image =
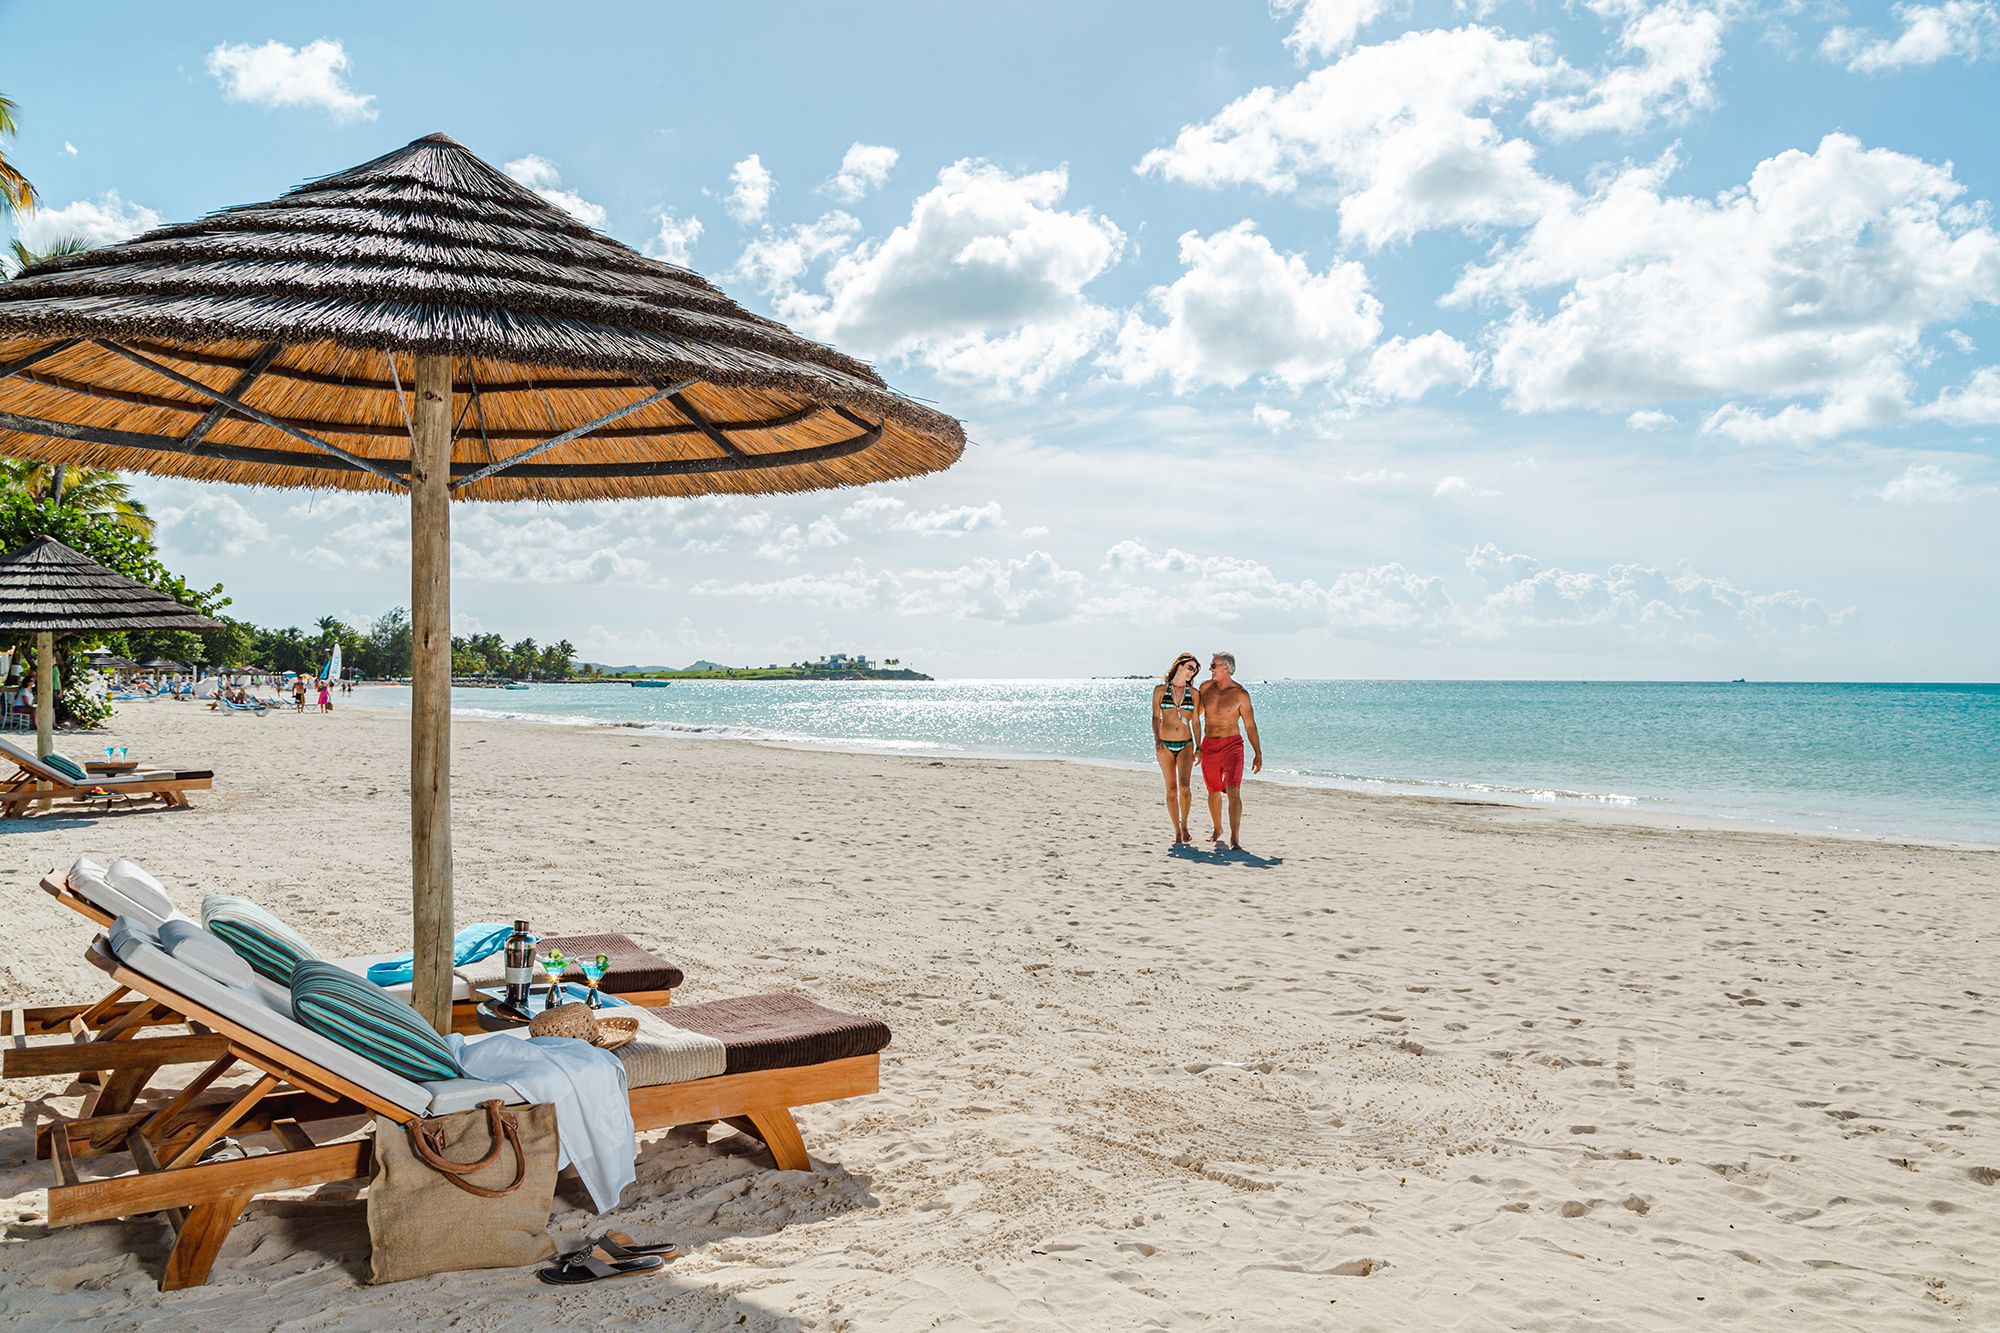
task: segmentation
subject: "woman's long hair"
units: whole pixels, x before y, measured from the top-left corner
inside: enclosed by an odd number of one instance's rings
[[[1192,664],[1195,668],[1195,675],[1199,674],[1200,660],[1191,653],[1183,652],[1177,656],[1163,678],[1170,693],[1174,687],[1174,678],[1184,664]],[[1193,688],[1194,678],[1190,676],[1189,687]]]

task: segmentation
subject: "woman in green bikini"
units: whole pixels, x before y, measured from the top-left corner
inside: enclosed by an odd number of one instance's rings
[[[1175,659],[1162,684],[1153,688],[1150,708],[1156,756],[1165,780],[1167,807],[1175,830],[1174,845],[1193,843],[1186,824],[1191,805],[1193,760],[1199,749],[1200,707],[1194,680],[1201,666],[1198,658],[1184,652]]]

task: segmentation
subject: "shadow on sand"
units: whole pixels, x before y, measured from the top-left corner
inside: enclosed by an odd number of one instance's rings
[[[1218,845],[1209,850],[1199,845],[1181,844],[1170,848],[1170,855],[1178,859],[1213,865],[1238,865],[1253,868],[1271,868],[1283,864],[1283,858],[1261,856],[1246,850],[1231,850]]]

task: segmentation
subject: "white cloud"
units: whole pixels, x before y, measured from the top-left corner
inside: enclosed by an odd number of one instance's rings
[[[629,523],[610,516],[609,506],[580,506],[557,514],[482,507],[463,507],[454,517],[452,538],[453,578],[505,584],[658,586],[660,582],[640,549],[642,542]]]
[[[1371,356],[1366,379],[1371,390],[1385,398],[1409,401],[1418,400],[1433,388],[1470,385],[1478,378],[1477,358],[1472,351],[1457,339],[1439,330],[1415,338],[1393,337],[1377,347]]]
[[[705,596],[803,601],[838,610],[876,609],[904,615],[933,615],[1014,623],[1047,623],[1065,620],[1076,614],[1085,594],[1082,574],[1063,568],[1051,555],[1038,550],[1013,560],[979,559],[958,568],[942,570],[870,571],[860,559],[835,574],[807,573],[780,580],[726,583],[713,580],[696,585],[692,591]]]
[[[759,155],[751,154],[733,165],[730,172],[731,190],[724,200],[724,209],[740,222],[748,225],[761,221],[767,213],[769,204],[776,187],[775,177],[762,164]]]
[[[337,123],[375,119],[374,95],[358,93],[345,82],[349,59],[341,41],[321,38],[297,49],[275,40],[254,47],[247,44],[221,43],[207,54],[207,71],[218,81],[228,99],[268,107],[315,107],[325,110]]]
[[[768,229],[746,242],[732,270],[733,275],[750,283],[776,300],[780,317],[786,316],[788,304],[798,297],[799,286],[811,269],[852,246],[861,228],[858,220],[843,211],[833,211],[810,223],[794,224],[778,230]],[[807,315],[817,308],[807,301]]]
[[[901,512],[907,507],[905,502],[895,496],[877,493],[863,496],[848,506],[841,516],[843,520],[851,522],[867,522]]]
[[[1433,490],[1433,498],[1443,499],[1458,498],[1479,499],[1490,498],[1499,494],[1496,490],[1482,487],[1460,475],[1446,475],[1436,483]]]
[[[1325,56],[1345,49],[1353,43],[1360,30],[1370,24],[1388,8],[1388,0],[1271,0],[1274,14],[1299,15],[1283,43],[1301,59]]]
[[[72,141],[65,140],[62,146],[63,154],[73,157],[78,156],[78,150]]]
[[[1002,507],[997,501],[978,506],[958,506],[905,515],[898,525],[901,529],[927,536],[957,537],[984,530],[993,530],[1003,526]]]
[[[1092,615],[1121,614],[1176,623],[1247,625],[1264,632],[1321,628],[1393,637],[1440,629],[1449,622],[1452,603],[1440,579],[1415,575],[1396,562],[1340,573],[1327,582],[1284,579],[1259,561],[1236,557],[1197,556],[1174,547],[1160,552],[1130,539],[1110,548],[1103,563],[1116,579],[1092,604]]]
[[[1822,54],[1856,72],[1873,73],[1935,63],[1954,57],[1968,61],[1977,60],[2000,44],[2000,12],[1990,0],[1949,0],[1939,5],[1898,5],[1892,10],[1904,27],[1893,39],[1872,36],[1868,31],[1838,26],[1829,31],[1820,48]]]
[[[1765,594],[1747,593],[1723,579],[1700,575],[1686,568],[1675,573],[1637,564],[1618,564],[1603,573],[1545,568],[1502,586],[1464,613],[1468,632],[1495,638],[1538,637],[1557,646],[1597,645],[1609,638],[1704,647],[1837,628],[1852,611],[1827,612],[1817,600],[1789,590]]]
[[[1208,122],[1183,127],[1172,146],[1148,152],[1136,169],[1177,181],[1213,187],[1249,183],[1274,192],[1292,192],[1311,179],[1329,182],[1339,191],[1340,234],[1374,248],[1435,228],[1474,228],[1530,223],[1560,202],[1567,190],[1536,171],[1532,145],[1505,137],[1485,113],[1549,86],[1568,70],[1544,42],[1515,39],[1483,26],[1408,33],[1392,41],[1355,50],[1286,90],[1262,86],[1232,102]]]
[[[1879,498],[1886,502],[1910,506],[1960,503],[2000,492],[2000,485],[1967,485],[1959,474],[1941,466],[1930,464],[1914,464],[1880,489]]]
[[[1591,195],[1552,210],[1520,239],[1464,271],[1446,303],[1506,302],[1512,313],[1491,330],[1490,376],[1517,410],[1656,408],[1663,401],[1738,394],[1778,400],[1817,397],[1819,404],[1770,414],[1732,402],[1711,414],[1705,428],[1741,438],[1816,439],[1883,422],[1907,391],[1905,366],[1920,356],[1923,329],[2000,299],[2000,243],[1983,206],[1966,204],[1949,168],[1832,133],[1812,152],[1788,150],[1757,165],[1747,185],[1708,198],[1667,194],[1673,159],[1622,170]]]
[[[2000,366],[1987,366],[1975,371],[1963,387],[1942,392],[1936,400],[1915,410],[1914,415],[1921,419],[1938,421],[1960,426],[1971,426],[2000,424]]]
[[[697,216],[679,217],[670,208],[659,211],[656,235],[647,243],[646,253],[655,258],[683,267],[689,266],[693,248],[703,233],[703,224]]]
[[[1884,357],[1859,368],[1847,383],[1832,387],[1817,405],[1791,403],[1774,412],[1763,412],[1731,401],[1708,414],[1701,423],[1703,433],[1724,435],[1746,444],[1813,444],[1896,423],[1908,410],[1908,381],[1894,357]]]
[[[822,187],[843,202],[854,203],[884,184],[900,157],[898,150],[890,146],[864,144],[857,141],[846,150],[839,169]]]
[[[584,199],[573,191],[560,188],[560,173],[555,163],[539,155],[529,154],[505,163],[504,171],[512,179],[592,228],[603,228],[607,220],[606,210],[600,205]]]
[[[1627,427],[1635,431],[1650,432],[1678,425],[1678,420],[1673,414],[1653,409],[1640,409],[1629,414],[1626,419]]]
[[[1536,558],[1525,554],[1505,552],[1494,543],[1488,542],[1477,547],[1466,557],[1465,565],[1469,573],[1481,582],[1489,585],[1506,585],[1531,577],[1541,569],[1541,562]]]
[[[822,516],[803,526],[797,523],[790,523],[774,531],[757,545],[753,554],[762,559],[786,563],[798,561],[808,550],[827,549],[845,544],[850,540],[847,535],[831,517]],[[768,520],[769,514],[759,514],[760,518]]]
[[[114,189],[93,200],[77,200],[58,208],[42,207],[13,217],[17,238],[29,251],[40,252],[59,242],[75,238],[94,246],[122,241],[162,225],[163,217],[151,208],[122,199]]]
[[[832,255],[818,292],[796,282],[797,265],[777,261],[754,241],[743,258],[772,288],[778,315],[818,337],[869,355],[915,360],[948,377],[984,383],[1015,393],[1032,393],[1089,354],[1111,325],[1112,316],[1082,291],[1120,257],[1126,238],[1114,223],[1089,209],[1060,208],[1069,181],[1064,168],[1018,175],[969,158],[942,169],[936,186],[916,200],[909,219],[882,239],[824,246],[816,253]],[[833,226],[844,237],[853,224],[845,214],[830,214],[812,227]],[[798,237],[808,250],[823,231]]]
[[[1536,104],[1529,121],[1557,141],[1605,131],[1635,135],[1659,120],[1682,122],[1694,111],[1714,106],[1713,70],[1722,53],[1723,16],[1717,9],[1675,0],[1630,13],[1620,33],[1619,48],[1636,58],[1632,63],[1614,66],[1595,78],[1585,91],[1553,97]]]
[[[1285,431],[1293,424],[1293,413],[1287,409],[1272,407],[1262,403],[1256,403],[1252,410],[1252,419],[1256,425],[1275,434]]]
[[[269,528],[233,497],[215,490],[193,495],[185,506],[159,509],[155,515],[161,530],[163,543],[171,550],[198,555],[241,556],[270,539]]]
[[[1334,262],[1324,272],[1314,273],[1300,254],[1280,255],[1248,220],[1204,238],[1192,230],[1180,236],[1179,253],[1185,272],[1172,285],[1151,289],[1148,300],[1165,318],[1155,325],[1136,312],[1128,315],[1103,363],[1129,384],[1165,377],[1177,392],[1214,383],[1233,387],[1254,376],[1277,380],[1295,391],[1315,382],[1342,380],[1351,359],[1366,350],[1381,332],[1381,303],[1369,292],[1366,271],[1357,261]]]

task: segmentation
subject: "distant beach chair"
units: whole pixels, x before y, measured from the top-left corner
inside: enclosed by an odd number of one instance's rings
[[[416,1083],[296,1022],[287,990],[262,979],[239,987],[191,968],[165,952],[154,932],[126,917],[92,943],[87,958],[146,1006],[184,1014],[196,1030],[185,1036],[11,1046],[4,1056],[8,1078],[71,1075],[141,1085],[166,1065],[204,1065],[180,1090],[160,1089],[158,1106],[52,1118],[37,1128],[37,1156],[53,1161],[56,1183],[47,1190],[47,1223],[51,1228],[160,1212],[178,1232],[159,1283],[163,1291],[203,1285],[234,1223],[257,1196],[367,1177],[373,1139],[356,1135],[355,1118],[376,1115],[398,1124],[520,1098],[509,1085],[468,1078]],[[720,1120],[764,1142],[779,1170],[812,1170],[792,1108],[879,1091],[879,1053],[891,1039],[885,1024],[822,1008],[798,996],[769,995],[661,1010],[681,1032],[721,1043],[723,1073],[672,1081],[664,1060],[627,1063],[630,1113],[638,1131]],[[268,1135],[273,1147],[254,1155],[206,1157],[224,1137],[246,1138]],[[113,1176],[83,1175],[78,1160],[128,1154],[133,1168]],[[239,1063],[256,1077],[248,1084],[212,1091],[218,1079]],[[514,1040],[515,1033],[499,1031],[475,1040]]]
[[[0,785],[0,818],[20,817],[34,803],[61,800],[83,801],[155,796],[168,808],[190,808],[186,792],[213,788],[213,773],[209,770],[151,770],[120,774],[92,775],[81,783],[13,744],[0,739],[0,756],[16,765],[15,775]]]
[[[637,1007],[656,1008],[672,1005],[672,991],[686,981],[683,969],[622,934],[599,933],[541,937],[539,943],[574,958],[608,956],[609,965],[599,984],[603,991]],[[126,916],[155,931],[170,919],[189,919],[170,909],[162,911],[108,886],[97,888],[73,872],[52,870],[40,880],[40,888],[62,905],[100,927],[108,927],[118,916]],[[93,1003],[31,1007],[0,1015],[8,1025],[0,1034],[18,1037],[66,1031],[89,1041],[129,1015],[132,1006],[116,993]],[[482,1031],[476,1014],[482,991],[504,984],[504,958],[499,954],[454,970],[452,1030],[464,1034]],[[363,976],[371,966],[395,956],[386,952],[326,960]],[[163,1011],[145,1026],[170,1026],[185,1020]],[[413,987],[407,983],[383,987],[390,994],[406,1001]]]

